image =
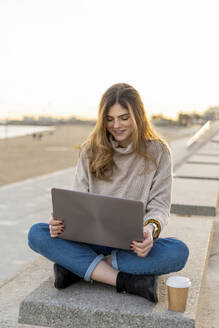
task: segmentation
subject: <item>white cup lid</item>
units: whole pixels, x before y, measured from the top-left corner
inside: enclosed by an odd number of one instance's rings
[[[189,278],[182,276],[171,276],[167,279],[166,284],[167,286],[177,288],[187,288],[191,286],[191,282]]]

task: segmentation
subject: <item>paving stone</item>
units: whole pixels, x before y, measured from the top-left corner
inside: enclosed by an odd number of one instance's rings
[[[0,249],[0,284],[7,278],[12,276],[24,265],[35,258],[35,254],[31,251],[27,245],[27,234],[31,225],[37,222],[48,222],[52,208],[51,195],[51,187],[57,187],[70,189],[73,179],[74,169],[70,168],[35,178],[0,187],[0,238],[2,242]]]
[[[214,221],[212,244],[211,250],[208,263],[208,268],[206,274],[206,279],[204,284],[201,290],[197,320],[197,328],[219,328],[219,274],[218,276],[219,268],[219,221],[217,217]]]
[[[59,328],[64,327],[73,327],[75,328],[87,326],[90,328],[99,327],[158,327],[162,328],[169,327],[195,327],[195,321],[200,288],[204,271],[205,271],[211,236],[212,224],[212,220],[205,218],[184,218],[172,217],[167,228],[162,234],[164,236],[172,236],[180,238],[189,245],[190,253],[190,257],[184,269],[176,274],[188,276],[191,279],[192,283],[189,293],[187,308],[184,313],[179,313],[168,311],[167,302],[167,291],[165,285],[165,281],[169,275],[164,275],[160,277],[159,286],[159,302],[155,305],[140,297],[127,294],[119,294],[115,292],[115,288],[98,283],[91,284],[84,282],[80,282],[64,290],[56,290],[53,286],[53,277],[47,280],[21,302],[19,316],[19,322],[26,324],[38,324],[44,326],[50,326]]]
[[[37,327],[36,326],[20,324],[17,323],[18,317],[19,304],[25,296],[36,288],[52,274],[52,265],[49,261],[42,257],[38,255],[36,259],[32,262],[22,268],[13,278],[6,281],[0,287],[0,327],[3,328],[33,328]]]
[[[174,177],[178,178],[197,179],[217,180],[219,180],[219,166],[215,165],[208,164],[202,165],[204,164],[193,164],[188,163],[184,164],[175,172]]]
[[[182,215],[197,215],[216,216],[217,205],[218,201],[218,190],[219,182],[211,180],[190,179],[180,178],[182,179],[173,178],[173,186],[171,208],[171,212],[176,213]]]

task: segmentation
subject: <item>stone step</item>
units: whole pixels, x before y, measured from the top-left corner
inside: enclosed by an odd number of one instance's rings
[[[219,165],[219,156],[199,155],[193,155],[195,156],[191,156],[187,161],[187,163],[194,164],[204,164]]]
[[[215,135],[214,136],[211,140],[212,142],[219,143],[219,133],[218,133]]]
[[[206,267],[212,233],[212,227],[213,221],[209,218],[202,217],[190,218],[171,216],[167,228],[162,232],[162,236],[173,236],[181,239],[189,246],[190,252],[190,257],[184,269],[176,274],[188,276],[192,282],[188,297],[187,308],[184,313],[179,313],[168,311],[167,292],[165,285],[165,281],[169,275],[164,275],[159,278],[159,302],[155,305],[140,297],[127,294],[119,294],[115,292],[115,288],[98,283],[91,284],[84,282],[80,282],[64,290],[56,290],[53,286],[53,277],[47,280],[24,299],[20,304],[19,317],[20,324],[27,324],[57,327],[75,327],[73,328],[88,326],[89,328],[100,327],[102,328],[107,327],[151,327],[175,327],[179,328],[188,327],[195,327],[195,323],[197,312],[200,289]]]
[[[208,164],[202,165],[204,164],[191,164],[185,163],[187,164],[183,164],[179,169],[178,168],[174,174],[174,177],[177,178],[198,179],[215,180],[219,180],[219,165],[214,165]]]
[[[173,180],[173,186],[171,208],[171,213],[181,214],[181,216],[186,215],[195,215],[216,216],[217,211],[218,197],[218,189],[219,183],[218,181],[210,180],[191,179],[181,178],[179,179],[175,178]]]
[[[219,156],[219,143],[215,143],[215,142],[210,141],[208,142],[202,147],[197,151],[197,154],[207,155],[212,154]]]

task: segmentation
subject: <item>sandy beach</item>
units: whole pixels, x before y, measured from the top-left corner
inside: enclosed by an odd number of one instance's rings
[[[0,139],[0,186],[20,181],[59,170],[75,166],[78,158],[78,146],[85,140],[94,127],[90,125],[64,125],[62,126],[57,126],[53,132],[42,132],[42,139],[34,138],[32,135],[20,137],[4,139]],[[156,131],[165,138],[165,139],[169,144],[174,140],[193,134],[198,127],[185,128],[167,127],[155,127]]]

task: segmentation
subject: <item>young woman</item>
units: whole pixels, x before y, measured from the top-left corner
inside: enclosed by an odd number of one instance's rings
[[[171,155],[167,144],[153,130],[147,118],[142,100],[136,89],[125,83],[119,83],[110,87],[103,95],[100,102],[97,122],[93,131],[87,140],[82,146],[73,185],[74,190],[131,199],[142,200],[145,205],[145,212],[143,233],[145,239],[141,242],[133,241],[130,246],[130,250],[125,250],[108,247],[65,240],[57,238],[64,228],[63,222],[51,216],[49,224],[39,223],[32,226],[28,235],[29,247],[54,262],[55,288],[64,288],[83,278],[87,281],[94,280],[111,285],[116,287],[117,292],[127,292],[144,297],[153,302],[157,302],[157,276],[181,270],[184,266],[189,254],[188,247],[181,241],[175,238],[159,238],[160,233],[167,222],[169,214],[171,197],[172,171]]]

